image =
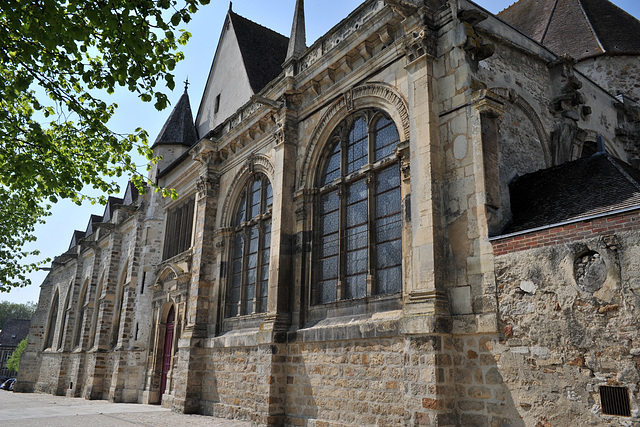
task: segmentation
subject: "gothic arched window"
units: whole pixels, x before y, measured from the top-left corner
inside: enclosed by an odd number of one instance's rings
[[[230,274],[226,299],[225,317],[231,317],[265,312],[267,303],[271,231],[271,208],[273,200],[273,196],[271,184],[265,175],[256,172],[242,190],[232,223],[234,229],[231,247],[230,260]]]
[[[53,343],[53,339],[56,327],[59,299],[59,295],[57,291],[56,291],[50,311],[49,318],[47,333],[45,341],[45,349],[52,347]]]
[[[395,124],[388,116],[378,110],[363,110],[349,117],[339,124],[330,137],[323,160],[318,171],[318,188],[314,261],[314,283],[312,291],[312,304],[320,304],[341,300],[363,298],[368,296],[400,292],[402,288],[401,207],[400,166],[394,151],[400,139]]]

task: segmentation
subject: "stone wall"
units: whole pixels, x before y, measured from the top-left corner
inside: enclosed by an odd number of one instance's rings
[[[499,360],[498,370],[511,393],[514,405],[528,426],[538,423],[556,425],[626,425],[627,421],[638,422],[639,412],[637,401],[640,372],[637,357],[640,352],[639,321],[640,297],[638,259],[640,252],[638,231],[625,231],[622,226],[619,230],[608,230],[563,242],[503,254],[496,258],[496,275],[498,283],[501,333],[499,341],[492,343],[492,355]],[[632,419],[602,415],[599,388],[603,385],[626,387],[630,395]]]
[[[640,65],[636,56],[607,56],[605,55],[580,61],[575,67],[586,75],[592,80],[615,96],[619,94],[624,94],[637,101],[640,101],[640,82],[630,76],[638,76],[640,73]]]

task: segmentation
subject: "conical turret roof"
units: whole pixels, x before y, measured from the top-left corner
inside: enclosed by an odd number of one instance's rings
[[[174,108],[164,125],[152,147],[160,145],[180,145],[191,146],[197,142],[198,138],[192,115],[188,94],[185,87],[185,91]]]

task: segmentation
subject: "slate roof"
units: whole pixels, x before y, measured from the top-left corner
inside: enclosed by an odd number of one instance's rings
[[[85,233],[85,237],[91,235],[96,230],[97,224],[102,222],[102,216],[93,214],[90,217]]]
[[[497,16],[545,46],[558,55],[568,54],[578,60],[593,56],[605,54],[640,54],[640,21],[608,0],[520,0],[501,12]]]
[[[501,234],[507,234],[601,214],[632,207],[640,207],[640,171],[606,153],[598,153],[590,157],[586,157],[551,168],[542,170],[516,178],[510,185],[512,220]]]
[[[137,200],[139,193],[138,188],[130,181],[128,181],[126,189],[123,200],[123,204],[128,205],[134,204],[132,203]]]
[[[28,335],[30,323],[30,319],[7,319],[1,332],[0,333],[0,346],[10,346],[15,347]]]
[[[277,77],[282,71],[282,65],[286,58],[289,39],[278,33],[243,17],[230,10],[229,15],[233,25],[252,90],[257,94],[271,81]]]
[[[106,222],[110,221],[113,215],[113,213],[115,209],[115,205],[119,205],[123,204],[124,199],[112,196],[108,196],[108,200],[103,213],[102,222]]]
[[[69,250],[76,246],[81,239],[85,237],[86,233],[85,231],[78,230],[74,230],[71,241],[69,246]]]
[[[197,133],[192,114],[188,95],[186,90],[180,98],[160,132],[152,147],[153,148],[159,145],[185,145],[190,147],[198,141]]]

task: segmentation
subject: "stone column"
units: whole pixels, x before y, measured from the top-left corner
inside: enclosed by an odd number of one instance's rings
[[[410,178],[410,194],[405,193],[405,197],[410,197],[410,202],[405,204],[409,211],[405,207],[405,222],[410,222],[411,247],[402,248],[411,254],[410,277],[405,282],[405,313],[409,315],[448,313],[446,294],[436,287],[441,280],[443,259],[441,239],[441,219],[438,189],[438,183],[441,172],[439,151],[438,118],[434,108],[433,88],[436,83],[433,76],[433,67],[436,38],[435,30],[425,24],[427,11],[423,11],[405,19],[407,63],[408,85],[410,120],[410,140],[407,148],[399,147],[402,158],[405,191],[409,190],[406,183]],[[406,326],[409,330],[416,329],[425,332],[424,317],[415,317],[407,322]],[[426,329],[434,329],[432,324]]]
[[[294,111],[286,104],[290,101],[286,100],[285,105],[280,111],[274,134],[274,175],[272,184],[273,192],[273,201],[271,243],[271,255],[269,271],[269,286],[267,312],[263,326],[263,330],[273,331],[274,333],[286,331],[291,323],[290,306],[290,297],[293,290],[292,281],[292,267],[293,253],[296,225],[296,216],[293,197],[294,180],[295,176],[296,137],[295,126],[296,120]]]
[[[176,385],[173,409],[185,413],[194,413],[198,411],[202,384],[206,362],[202,352],[203,342],[211,331],[215,331],[215,325],[209,325],[210,315],[217,305],[213,289],[215,285],[213,267],[216,254],[215,241],[215,224],[217,213],[219,179],[217,167],[215,163],[215,150],[212,141],[206,141],[198,146],[197,151],[192,155],[201,163],[201,170],[197,185],[191,283],[189,287],[185,330],[178,342],[178,362],[174,368],[174,376],[181,379]]]

